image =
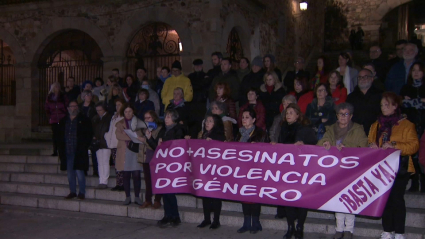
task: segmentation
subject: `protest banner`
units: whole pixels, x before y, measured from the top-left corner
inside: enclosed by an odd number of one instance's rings
[[[377,217],[381,216],[398,170],[400,151],[392,149],[344,148],[340,151],[333,147],[329,150],[319,146],[257,143],[224,142],[200,140],[175,140],[162,143],[156,150],[150,165],[152,177],[153,194],[180,193],[192,194],[196,196],[257,203],[307,208],[311,209],[356,214]]]

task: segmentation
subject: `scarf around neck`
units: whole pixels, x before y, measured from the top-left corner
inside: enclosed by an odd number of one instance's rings
[[[379,140],[382,135],[382,144],[386,143],[384,142],[389,142],[390,140],[392,129],[393,126],[398,125],[398,121],[402,118],[401,117],[400,109],[396,109],[396,112],[393,114],[388,116],[380,115],[378,119],[379,126],[376,139],[376,144],[379,145]]]
[[[422,84],[422,80],[420,79],[417,79],[413,80],[412,86],[416,88],[420,87]]]
[[[249,139],[251,134],[255,128],[255,125],[254,125],[250,128],[246,129],[245,127],[241,127],[239,130],[239,131],[241,135],[240,143],[241,142],[248,142]]]
[[[347,135],[349,130],[353,127],[354,123],[351,121],[350,121],[347,126],[348,127],[342,128],[339,125],[339,123],[335,123],[334,126],[334,135],[336,144],[339,144],[336,142],[338,142],[342,143],[345,138]]]

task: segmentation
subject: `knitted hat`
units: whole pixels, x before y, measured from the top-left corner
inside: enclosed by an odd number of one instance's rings
[[[269,60],[273,63],[275,63],[276,60],[274,55],[270,54],[267,54],[263,57],[266,58],[267,57],[271,59]]]
[[[202,65],[203,63],[202,59],[196,59],[193,61],[193,65],[198,66],[198,65]]]
[[[251,65],[254,66],[254,65],[258,66],[262,68],[263,66],[263,61],[261,57],[259,56],[256,57],[252,60]]]
[[[180,62],[176,60],[176,62],[175,60],[172,64],[172,67],[170,68],[176,68],[180,70],[182,70],[182,67]]]

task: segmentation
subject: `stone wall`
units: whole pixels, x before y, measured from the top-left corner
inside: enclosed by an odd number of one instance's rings
[[[403,4],[412,1],[410,0],[338,0],[346,5],[347,13],[348,26],[351,30],[353,28],[357,29],[357,26],[361,26],[365,33],[364,41],[366,44],[380,41],[379,40],[379,29],[381,25],[383,19],[385,15],[393,9]]]
[[[125,71],[127,47],[133,36],[145,24],[151,22],[163,22],[174,28],[178,33],[184,49],[181,55],[184,72],[189,73],[192,69],[191,61],[196,58],[203,58],[206,71],[211,67],[210,54],[214,51],[226,52],[227,38],[232,28],[236,27],[242,40],[245,56],[251,58],[268,53],[276,53],[279,67],[284,70],[291,65],[296,54],[307,58],[312,51],[323,48],[323,40],[321,36],[323,32],[323,21],[316,21],[323,18],[324,8],[318,7],[323,0],[311,4],[306,12],[299,12],[298,1],[274,0],[267,1],[247,0],[205,0],[159,1],[149,0],[139,1],[61,0],[63,1],[39,2],[2,6],[2,13],[0,17],[0,38],[5,41],[13,52],[16,63],[17,99],[16,106],[0,106],[0,142],[12,142],[31,137],[31,131],[37,130],[38,123],[39,75],[37,64],[42,52],[52,39],[67,30],[73,29],[83,31],[96,41],[102,51],[104,66],[104,79],[108,76],[112,68],[119,68],[121,72]],[[311,36],[319,36],[313,40]],[[259,2],[265,2],[263,6]]]

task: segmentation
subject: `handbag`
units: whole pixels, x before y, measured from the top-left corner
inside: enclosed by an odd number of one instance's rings
[[[127,147],[129,150],[135,153],[139,153],[139,144],[137,143],[132,142],[134,141],[130,141]]]

